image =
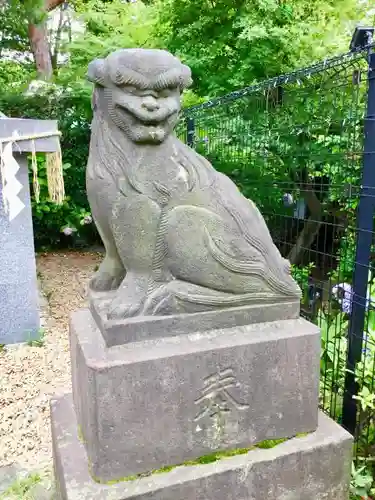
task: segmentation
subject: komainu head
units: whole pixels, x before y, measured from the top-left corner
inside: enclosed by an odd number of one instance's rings
[[[122,49],[114,52],[104,59],[97,59],[89,64],[87,78],[95,84],[93,99],[94,112],[101,112],[117,126],[126,133],[131,140],[137,143],[162,143],[172,131],[178,119],[178,114],[180,110],[180,97],[182,90],[191,84],[191,71],[169,52],[161,50],[137,49]]]

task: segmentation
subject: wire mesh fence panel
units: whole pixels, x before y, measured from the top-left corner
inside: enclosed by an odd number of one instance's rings
[[[365,129],[369,95],[369,56],[371,49],[346,54],[302,70],[267,81],[185,110],[177,129],[177,135],[209,160],[217,170],[226,174],[235,182],[244,195],[255,202],[263,214],[275,243],[283,256],[290,260],[293,274],[303,292],[301,314],[321,327],[321,368],[320,407],[339,422],[348,421],[346,427],[356,433],[356,450],[358,458],[375,454],[375,423],[373,419],[375,404],[375,314],[371,297],[375,292],[371,263],[373,256],[362,264],[366,266],[366,296],[362,301],[354,289],[355,273],[358,281],[358,236],[362,228],[357,205],[364,196],[363,173],[365,142]],[[362,309],[363,326],[352,316],[356,306],[358,300]],[[356,353],[359,343],[352,345],[356,335],[365,338],[360,357]],[[370,179],[365,196],[375,196],[375,182]],[[349,400],[354,404],[354,427],[350,422]],[[367,231],[373,237],[373,227]],[[348,379],[348,366],[352,372]],[[372,149],[375,151],[375,135]],[[373,220],[373,212],[368,216]]]

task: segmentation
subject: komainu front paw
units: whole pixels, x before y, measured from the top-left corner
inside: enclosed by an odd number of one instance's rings
[[[91,280],[89,286],[92,291],[101,292],[115,290],[118,288],[124,279],[125,275],[125,271],[118,270],[115,272],[99,268]]]

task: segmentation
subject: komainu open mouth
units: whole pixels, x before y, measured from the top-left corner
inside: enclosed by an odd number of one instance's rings
[[[156,127],[161,125],[167,120],[165,119],[161,120],[142,120],[142,123],[147,126],[154,127]]]
[[[116,111],[120,116],[129,117],[129,116],[135,118],[145,126],[156,127],[164,124],[175,112],[168,110],[157,110],[153,112],[149,112],[141,109],[132,109],[130,110],[118,104],[115,107]]]

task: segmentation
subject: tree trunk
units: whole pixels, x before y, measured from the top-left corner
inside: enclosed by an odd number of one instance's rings
[[[46,3],[46,7],[45,7],[47,12],[54,10],[57,7],[64,3],[65,0],[47,0]]]
[[[28,28],[29,37],[31,50],[33,54],[37,72],[38,79],[49,80],[53,77],[53,69],[51,56],[51,52],[48,41],[46,23],[44,22],[37,24],[30,21]],[[64,0],[46,0],[44,9],[46,13],[53,10],[64,2]]]
[[[301,262],[304,252],[308,251],[315,239],[322,224],[322,205],[317,197],[313,188],[310,184],[306,183],[301,188],[301,194],[302,194],[311,214],[308,220],[305,222],[304,227],[297,240],[290,252],[287,258],[293,265],[297,265]]]
[[[45,24],[37,25],[30,23],[28,28],[31,50],[33,54],[37,72],[38,79],[47,80],[51,80],[53,73],[51,57],[49,44],[47,38],[46,28]]]

